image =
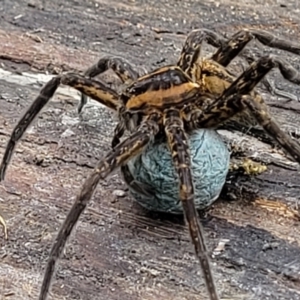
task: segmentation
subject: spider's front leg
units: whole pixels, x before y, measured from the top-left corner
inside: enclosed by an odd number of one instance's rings
[[[56,264],[58,259],[62,253],[67,240],[70,235],[80,216],[83,212],[91,199],[94,192],[100,180],[105,178],[118,167],[127,163],[130,159],[143,151],[143,150],[155,136],[159,130],[158,122],[160,117],[156,114],[152,114],[142,123],[132,135],[117,146],[104,157],[97,165],[94,170],[86,180],[84,183],[82,188],[66,218],[57,236],[50,252],[39,297],[39,300],[46,300],[54,273]]]
[[[100,59],[99,59],[97,63],[93,65],[88,69],[84,72],[84,76],[90,78],[96,77],[98,75],[110,69],[115,72],[120,79],[123,83],[129,83],[135,80],[139,77],[139,73],[135,70],[131,64],[122,58],[110,56],[106,56]],[[80,102],[78,106],[78,113],[81,113],[83,108],[87,102],[87,96],[82,93]]]
[[[278,67],[284,78],[296,84],[300,84],[300,73],[288,63],[280,58],[272,55],[260,58],[259,60],[251,64],[249,68],[227,88],[219,98],[204,108],[199,105],[200,111],[191,113],[191,128],[203,128],[214,127],[231,118],[238,113],[248,109],[252,114],[256,120],[265,130],[273,138],[300,164],[300,146],[292,140],[290,136],[284,133],[272,118],[268,111],[267,107],[260,95],[251,92],[267,73],[273,68]]]
[[[106,106],[111,109],[116,110],[120,107],[119,96],[116,92],[100,82],[92,80],[76,74],[69,73],[63,75],[57,76],[51,79],[42,89],[37,97],[21,119],[17,124],[13,131],[7,144],[3,158],[0,167],[0,181],[4,180],[6,170],[11,158],[16,145],[32,122],[37,115],[53,96],[60,84],[63,84],[74,88]]]
[[[185,217],[187,221],[191,238],[195,248],[196,255],[200,262],[202,269],[207,289],[211,300],[217,300],[219,299],[215,285],[209,260],[208,252],[205,244],[204,233],[200,223],[194,200],[194,188],[191,170],[191,162],[188,141],[184,128],[183,122],[180,118],[180,114],[176,109],[171,109],[165,112],[164,121],[165,131],[167,136],[168,144],[172,153],[173,163],[178,173],[179,183],[179,197],[182,203]]]

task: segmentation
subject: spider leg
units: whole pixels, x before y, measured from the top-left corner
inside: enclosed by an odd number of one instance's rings
[[[137,79],[140,76],[138,72],[134,70],[133,66],[123,59],[124,58],[107,56],[102,58],[94,65],[89,68],[84,74],[86,77],[92,78],[110,69],[114,71],[123,83],[130,83]],[[134,176],[131,173],[128,166],[126,165],[121,167],[121,172],[126,183],[128,185],[133,189],[139,193],[147,196],[151,195],[152,188],[147,185],[135,180]],[[114,130],[114,135],[112,141],[112,148],[116,147],[120,142],[120,140],[123,135],[125,131],[125,127],[123,122],[119,122]],[[80,102],[78,108],[78,113],[81,113],[84,106],[87,102],[87,96],[82,93]]]
[[[90,78],[92,78],[110,69],[113,70],[123,83],[130,83],[135,80],[139,77],[139,72],[135,71],[132,65],[124,59],[120,57],[106,56],[99,59],[98,62],[85,71],[84,76]],[[118,144],[125,131],[124,124],[118,122],[118,124],[114,131],[114,136],[112,142],[112,147]],[[87,95],[81,93],[81,99],[78,106],[78,113],[80,114],[83,108],[87,102]]]
[[[114,135],[112,141],[112,148],[113,148],[119,144],[120,142],[121,137],[122,137],[125,132],[125,126],[124,122],[119,122],[116,126],[114,130]]]
[[[122,166],[121,167],[120,169],[125,183],[138,193],[147,196],[151,196],[153,190],[152,190],[151,186],[136,180],[132,174],[127,164]],[[125,126],[124,122],[120,121],[116,126],[114,130],[114,135],[112,141],[112,148],[115,148],[120,142],[121,137],[122,137],[125,131]]]
[[[52,78],[42,89],[37,97],[13,130],[7,145],[0,167],[0,181],[4,180],[6,170],[12,156],[15,146],[34,119],[41,110],[47,103],[54,94],[60,84],[63,84],[74,88],[86,94],[93,99],[116,111],[119,106],[119,97],[116,92],[103,84],[103,83],[89,79],[79,75],[69,73],[67,74]]]
[[[123,83],[131,82],[139,77],[138,71],[135,71],[131,64],[122,58],[118,57],[106,56],[98,60],[99,61],[84,72],[84,77],[92,78],[102,73],[103,73],[109,69],[113,70]],[[78,106],[78,113],[81,113],[83,108],[87,102],[87,96],[82,93],[80,102]]]
[[[124,59],[120,57],[117,57],[108,56],[101,58],[98,62],[89,68],[84,74],[86,76],[92,78],[108,70],[109,69],[113,70],[121,80],[124,83],[128,81],[132,81],[137,79],[139,76],[139,72],[135,71],[132,65]]]
[[[84,76],[92,78],[110,69],[114,71],[123,83],[131,83],[139,77],[139,73],[125,60],[123,58],[107,56],[102,58],[94,65],[84,72]],[[152,190],[151,187],[135,180],[129,169],[127,165],[121,166],[121,172],[126,183],[128,185],[139,193],[149,196]],[[112,148],[118,145],[125,131],[125,127],[123,122],[119,122],[116,126],[114,130],[114,135],[112,141]],[[81,99],[78,108],[78,113],[81,113],[83,108],[87,102],[87,97],[85,94],[81,94]]]
[[[159,132],[159,127],[157,123],[160,116],[156,114],[152,114],[146,119],[129,138],[125,140],[108,153],[97,165],[84,183],[82,188],[74,203],[65,220],[57,236],[50,252],[39,297],[39,300],[46,300],[50,287],[52,278],[54,274],[56,262],[62,253],[67,240],[70,235],[80,216],[83,212],[91,199],[94,192],[100,180],[105,178],[118,167],[125,164],[133,157],[142,152],[143,150],[155,136]]]
[[[215,61],[222,65],[226,67],[236,56],[240,54],[246,61],[250,64],[258,58],[254,53],[253,50],[244,49],[247,44],[254,39],[256,39],[266,46],[283,50],[299,55],[300,55],[300,45],[287,40],[275,37],[274,35],[266,31],[261,30],[249,29],[244,29],[237,32],[220,47],[218,49],[211,58]],[[267,78],[263,78],[262,83],[272,95],[281,96],[288,99],[297,101],[298,99],[296,96],[290,93],[278,90]]]
[[[274,48],[290,52],[295,54],[300,55],[300,44],[295,43],[284,39],[278,38],[272,34],[266,31],[253,29],[244,29],[237,32],[228,40],[222,36],[208,29],[198,29],[190,32],[190,33],[187,37],[177,64],[181,69],[187,73],[194,63],[198,60],[200,53],[202,43],[205,42],[219,49],[212,55],[211,59],[225,67],[241,52],[248,43],[254,39],[256,39],[264,45]],[[249,50],[247,52],[246,58],[253,59]]]
[[[127,164],[121,166],[120,170],[124,180],[127,185],[129,186],[139,194],[141,194],[148,197],[153,195],[153,190],[151,186],[149,185],[136,180],[130,170]],[[119,122],[115,128],[114,132],[114,136],[112,142],[112,148],[116,147],[120,142],[120,139],[125,131],[125,126],[124,122]]]
[[[291,139],[291,137],[284,133],[272,118],[267,109],[267,107],[260,95],[251,92],[254,88],[271,69],[277,67],[280,71],[284,78],[296,84],[300,84],[300,73],[287,62],[276,56],[268,56],[262,57],[257,61],[251,64],[249,68],[227,88],[219,98],[206,106],[202,111],[191,113],[191,120],[192,128],[201,128],[214,127],[231,118],[238,113],[248,109],[252,114],[260,125],[300,164],[300,146]]]
[[[274,138],[293,158],[296,162],[300,163],[300,146],[291,139],[290,136],[285,133],[281,130],[279,125],[273,119],[269,113],[266,113],[265,106],[261,104],[261,103],[257,101],[253,101],[252,97],[248,95],[244,95],[241,100],[243,105],[248,108],[250,112],[251,112],[258,122],[270,136]]]
[[[208,253],[205,243],[204,235],[202,227],[200,223],[197,211],[195,207],[194,198],[194,191],[193,180],[191,170],[191,162],[187,136],[185,132],[183,121],[180,119],[180,115],[178,111],[174,109],[169,109],[166,113],[164,117],[165,132],[167,136],[169,146],[172,153],[173,163],[178,173],[179,183],[179,191],[180,199],[182,203],[184,212],[188,225],[191,238],[195,248],[196,255],[200,262],[202,269],[207,289],[211,300],[217,300],[219,299],[215,285],[210,265]]]
[[[151,186],[149,185],[136,180],[132,174],[127,164],[122,166],[121,167],[121,172],[124,180],[126,184],[132,188],[132,189],[138,193],[148,197],[153,195],[153,190]]]
[[[263,44],[263,45],[282,50],[299,55],[300,55],[300,44],[295,43],[275,36],[267,31],[252,29],[243,29],[236,33],[227,41],[222,43],[222,46],[213,54],[212,59],[216,61],[223,66],[227,66],[244,48],[251,40],[256,39]]]
[[[228,40],[222,36],[212,31],[205,29],[198,29],[192,31],[187,37],[177,64],[184,71],[192,78],[194,73],[194,65],[198,62],[202,43],[205,42],[219,49],[212,55],[211,59],[221,65],[225,67],[239,54],[250,64],[258,58],[252,53],[254,52],[243,48],[252,40],[255,39],[259,40],[263,44],[275,48],[283,50],[300,55],[300,44],[296,44],[286,40],[278,38],[265,31],[252,29],[244,29],[236,33]],[[266,77],[261,81],[270,93],[292,100],[299,100],[296,96],[290,93],[278,90]],[[214,68],[211,65],[208,70],[204,70],[214,75],[224,77],[225,74],[219,74],[220,70]]]
[[[226,42],[226,39],[220,35],[210,30],[203,28],[204,29],[199,29],[191,31],[187,37],[181,52],[177,65],[186,73],[192,78],[192,72],[193,66],[198,60],[200,55],[202,43],[206,42],[211,45],[218,48],[223,46]]]

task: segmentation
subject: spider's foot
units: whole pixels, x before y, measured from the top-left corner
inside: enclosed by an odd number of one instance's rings
[[[4,233],[4,237],[7,241],[8,237],[7,228],[6,223],[4,218],[0,215],[0,224],[2,225]]]
[[[267,170],[267,166],[262,164],[258,162],[256,162],[248,158],[245,158],[241,161],[234,161],[230,163],[230,170],[232,171],[236,170],[235,171],[242,169],[246,175],[258,175],[266,171]]]

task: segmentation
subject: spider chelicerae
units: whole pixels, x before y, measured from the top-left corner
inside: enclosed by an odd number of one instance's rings
[[[192,31],[187,37],[177,64],[159,68],[143,76],[139,75],[129,63],[120,58],[110,57],[102,58],[82,75],[72,73],[56,76],[45,85],[38,96],[15,127],[7,145],[0,168],[0,180],[4,180],[5,172],[17,143],[36,116],[54,94],[60,83],[72,87],[83,93],[79,108],[80,112],[86,101],[86,95],[116,111],[119,119],[112,142],[112,148],[98,164],[83,185],[56,238],[50,253],[39,298],[41,300],[47,298],[56,264],[75,225],[91,198],[100,180],[105,178],[116,168],[121,167],[123,173],[130,177],[126,163],[132,158],[140,154],[156,138],[165,137],[171,153],[174,166],[178,174],[179,186],[179,195],[197,258],[199,259],[210,299],[219,300],[210,265],[208,252],[206,248],[202,229],[194,203],[194,189],[189,150],[188,133],[205,128],[217,128],[231,119],[246,127],[259,125],[285,149],[295,161],[300,162],[300,146],[288,135],[284,133],[272,118],[261,96],[253,89],[261,81],[267,85],[264,77],[272,68],[278,68],[284,78],[296,84],[300,84],[300,73],[282,58],[273,55],[262,56],[255,60],[250,55],[246,57],[251,64],[239,77],[235,76],[226,69],[227,65],[238,55],[251,40],[256,39],[265,45],[300,55],[300,45],[278,38],[267,32],[252,29],[239,31],[228,39],[206,29]],[[91,78],[111,68],[127,86],[120,94],[115,91],[102,82]],[[214,54],[204,59],[199,55],[203,41],[218,48]],[[120,143],[120,140],[127,129],[131,135]],[[137,185],[136,189],[143,189]]]

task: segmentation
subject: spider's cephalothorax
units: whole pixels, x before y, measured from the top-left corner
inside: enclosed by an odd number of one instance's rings
[[[256,60],[238,77],[232,75],[225,69],[231,60],[239,54],[250,40],[255,38],[264,44],[300,55],[300,46],[277,38],[267,32],[252,30],[242,30],[227,40],[210,31],[204,29],[194,31],[188,36],[177,65],[160,68],[141,77],[128,63],[119,58],[106,57],[101,59],[83,75],[67,74],[55,77],[47,83],[15,128],[8,143],[0,168],[0,180],[4,179],[5,172],[16,144],[35,117],[53,95],[61,83],[75,88],[93,99],[118,112],[120,121],[116,128],[112,144],[113,148],[97,165],[85,182],[58,235],[51,251],[39,299],[46,299],[57,260],[62,252],[68,237],[91,198],[99,181],[107,176],[119,166],[126,175],[127,182],[132,182],[126,164],[132,158],[140,154],[154,138],[164,135],[171,152],[174,166],[178,174],[179,186],[179,196],[188,225],[191,238],[198,258],[201,264],[210,300],[219,299],[214,283],[202,230],[194,204],[194,192],[187,132],[202,128],[215,128],[232,118],[240,116],[237,121],[242,123],[257,123],[287,151],[293,159],[300,163],[300,147],[286,134],[279,127],[268,112],[261,95],[252,90],[272,68],[278,67],[284,78],[296,84],[300,84],[300,74],[287,62],[276,56],[263,56]],[[102,83],[91,78],[110,68],[113,69],[123,82],[130,84],[120,95]],[[211,57],[204,59],[199,58],[201,45],[204,40],[219,49]],[[132,134],[120,143],[120,139],[125,131],[129,130]],[[80,102],[79,112],[86,101],[85,95]],[[254,60],[247,56],[248,61]],[[247,114],[250,118],[243,118]],[[136,189],[141,188],[136,184]]]

